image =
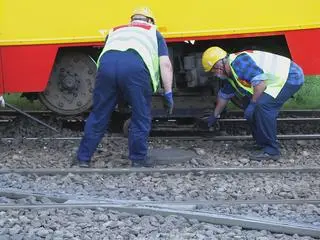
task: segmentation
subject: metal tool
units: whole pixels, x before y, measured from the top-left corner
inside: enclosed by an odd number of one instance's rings
[[[12,105],[8,103],[6,103],[5,106],[20,113],[25,116],[31,119],[48,128],[55,132],[59,132],[59,131],[49,125],[38,119],[23,111]]]

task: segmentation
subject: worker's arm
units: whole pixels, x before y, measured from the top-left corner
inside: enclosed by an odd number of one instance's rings
[[[169,58],[169,56],[161,56],[159,57],[160,63],[160,71],[163,85],[165,92],[165,93],[172,92],[172,91],[173,71],[171,62]]]
[[[218,97],[217,103],[213,113],[209,116],[198,119],[197,123],[200,128],[210,128],[216,123],[220,116],[220,113],[223,111],[227,104],[229,100],[225,99],[221,97]]]
[[[216,106],[214,111],[214,115],[215,117],[219,117],[219,116],[226,106],[228,104],[229,100],[221,98],[222,97],[218,97]]]
[[[171,62],[169,57],[168,48],[164,39],[162,35],[157,31],[158,52],[160,73],[163,85],[164,91],[164,106],[167,110],[168,115],[172,114],[174,105],[172,89],[173,75],[173,71]]]
[[[264,81],[262,80],[257,84],[253,86],[253,94],[250,103],[246,108],[244,112],[244,118],[251,122],[253,121],[254,112],[256,107],[256,104],[258,100],[263,93],[266,88],[266,85]]]
[[[222,88],[219,91],[217,95],[217,101],[213,115],[216,117],[220,117],[219,116],[226,106],[231,98],[235,96],[235,90],[232,85],[228,82],[226,82]]]
[[[169,56],[168,48],[166,43],[163,37],[159,31],[156,32],[156,33],[158,45],[158,54],[159,58],[160,72],[163,85],[165,92],[165,94],[171,92],[172,92],[173,72],[172,65]]]
[[[264,81],[261,81],[259,84],[254,86],[253,88],[254,90],[253,95],[251,101],[254,103],[256,103],[259,98],[262,94],[266,88],[266,85]]]

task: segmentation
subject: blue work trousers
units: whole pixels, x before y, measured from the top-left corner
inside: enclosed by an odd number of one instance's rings
[[[132,111],[131,122],[129,128],[128,144],[129,146],[129,159],[133,161],[140,161],[146,158],[148,147],[148,138],[151,126],[151,106],[152,90],[149,72],[140,56],[133,49],[125,52],[115,51],[109,51],[104,54],[100,60],[100,65],[98,69],[93,96],[93,108],[86,122],[84,132],[84,136],[81,141],[77,156],[78,160],[86,161],[90,161],[97,147],[107,130],[111,115],[117,103],[119,96],[130,104]]]
[[[253,117],[253,121],[248,121],[252,132],[253,137],[258,145],[262,146],[264,151],[265,152],[271,155],[276,155],[280,154],[278,141],[277,138],[277,119],[280,109],[285,102],[290,98],[299,90],[302,85],[293,85],[286,83],[279,94],[275,99],[269,95],[264,93],[260,96],[258,100],[255,108]]]

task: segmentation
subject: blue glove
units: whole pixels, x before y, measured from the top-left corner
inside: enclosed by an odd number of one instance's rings
[[[208,118],[207,122],[208,124],[209,129],[211,126],[212,128],[212,124],[213,125],[217,122],[217,118],[213,115],[215,114],[211,114]]]
[[[167,110],[167,112],[170,116],[172,114],[174,105],[173,96],[172,92],[171,91],[169,92],[164,94],[164,106]]]
[[[244,112],[244,118],[251,122],[253,121],[254,111],[255,111],[256,103],[254,103],[251,101],[249,105],[247,107]]]

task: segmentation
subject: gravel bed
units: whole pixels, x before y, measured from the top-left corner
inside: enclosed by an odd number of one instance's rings
[[[26,176],[15,174],[0,174],[0,188],[9,188],[13,190],[46,194],[52,196],[63,195],[81,199],[96,198],[104,198],[148,201],[153,200],[167,200],[171,201],[196,200],[273,199],[292,199],[303,198],[320,199],[320,173],[244,174],[179,174],[171,175],[156,173],[150,174],[134,174],[114,176],[97,174],[87,175],[69,174],[65,176],[38,176],[33,174]],[[310,237],[292,236],[282,234],[273,234],[267,231],[255,231],[234,227],[219,226],[173,216],[165,217],[157,216],[140,216],[101,209],[50,209],[46,210],[12,210],[0,211],[0,240],[5,239],[258,239],[262,240],[275,239],[314,239]],[[189,141],[158,139],[151,139],[149,148],[159,148],[163,149],[176,148],[192,150],[198,155],[187,163],[167,165],[171,167],[267,167],[320,166],[320,140],[281,141],[282,158],[278,161],[258,162],[249,160],[248,156],[251,152],[248,148],[253,141],[219,142],[201,140]],[[82,133],[63,128],[58,135],[29,120],[21,119],[1,129],[1,137],[15,137],[15,140],[0,142],[0,168],[69,168],[80,141],[65,141],[27,140],[22,137],[64,137],[81,136]],[[319,205],[306,204],[300,205],[241,205],[234,206],[221,205],[217,206],[198,206],[198,210],[238,216],[262,217],[268,219],[311,224],[318,228],[320,215]],[[128,167],[130,163],[127,159],[127,139],[110,139],[104,138],[93,159],[92,166],[101,168]],[[0,204],[29,204],[54,203],[48,198],[31,196],[18,199],[12,199],[8,197],[0,197]],[[48,124],[60,129],[60,123],[53,120]],[[289,133],[292,126],[288,125]]]
[[[230,205],[208,206],[199,206],[198,209],[200,211],[207,211],[211,213],[215,213],[219,214],[237,216],[255,217],[273,221],[283,221],[295,223],[300,223],[309,224],[315,227],[320,229],[320,204],[299,204],[297,205],[291,204],[240,204],[238,205]]]
[[[1,137],[15,137],[16,140],[0,142],[0,168],[65,168],[70,167],[79,144],[78,140],[71,141],[53,140],[55,141],[41,140],[27,140],[23,137],[64,137],[81,136],[83,132],[72,131],[69,129],[61,128],[61,122],[53,118],[45,121],[61,131],[57,134],[29,119],[23,117],[19,117],[13,122],[0,128]],[[150,139],[150,148],[159,148],[163,149],[172,148],[178,148],[192,150],[196,152],[197,156],[190,161],[182,164],[172,164],[171,167],[228,167],[226,166],[239,167],[280,166],[320,166],[320,140],[308,140],[290,141],[286,140],[281,141],[281,150],[283,157],[277,161],[266,161],[260,162],[254,161],[250,161],[248,156],[252,152],[248,149],[253,143],[252,141],[218,142],[202,140],[187,141],[159,139]],[[92,161],[92,166],[100,168],[129,167],[130,163],[127,159],[127,138],[113,140],[104,138]],[[296,129],[289,124],[286,129],[289,131]],[[310,123],[306,123],[305,126],[310,125]]]
[[[20,138],[18,137],[33,137],[56,136],[78,136],[82,133],[78,131],[73,131],[69,129],[63,127],[63,122],[53,117],[44,119],[37,117],[40,120],[59,131],[57,133],[46,127],[30,119],[23,116],[19,116],[11,122],[6,124],[0,124],[0,129],[1,137],[9,138],[14,137]]]
[[[230,239],[256,239],[263,240],[278,239],[282,240],[297,239],[310,240],[315,238],[305,236],[303,237],[296,235],[292,236],[278,233],[271,233],[267,231],[246,230],[238,226],[230,227],[205,223],[193,219],[189,220],[182,217],[173,215],[165,217],[159,215],[151,216],[141,216],[102,209],[73,209],[69,210],[63,209],[48,209],[44,210],[16,210],[0,211],[0,239],[31,239],[35,240],[40,239],[82,239],[86,240],[105,239],[136,239],[140,240],[147,239],[175,239],[179,240],[192,239],[212,240],[217,239],[225,240]]]
[[[250,141],[221,142],[200,140],[189,141],[158,139],[152,139],[150,142],[150,148],[156,148],[165,149],[174,148],[190,150],[196,152],[196,157],[189,161],[184,163],[168,165],[172,167],[261,167],[265,166],[272,167],[281,166],[285,167],[294,166],[305,166],[310,167],[315,166],[320,167],[320,140],[303,140],[295,141],[291,140],[281,141],[282,158],[277,161],[265,161],[259,162],[249,160],[249,155],[251,151],[247,149],[254,143]],[[76,151],[79,145],[79,141],[72,141],[56,140],[52,141],[46,140],[27,140],[22,138],[18,138],[12,141],[0,142],[0,168],[68,168],[75,157]],[[130,163],[127,157],[127,139],[112,139],[104,138],[101,143],[92,160],[92,167],[102,168],[125,167],[129,167]]]
[[[229,216],[243,216],[251,218],[259,218],[274,221],[293,223],[308,224],[316,228],[320,228],[320,204],[235,204],[224,204],[214,205],[199,203],[194,203],[187,207],[188,209],[201,212],[205,212],[219,214]],[[8,197],[0,197],[0,207],[7,204],[12,205],[28,205],[51,204],[56,204],[65,203],[59,200],[59,202],[52,198],[52,196],[48,197],[29,196],[27,197],[12,198]],[[81,203],[81,199],[85,204],[92,197],[75,195],[77,196],[71,195],[66,195],[60,196],[61,199],[77,200],[78,203]]]
[[[108,175],[92,174],[83,175],[73,174],[69,174],[65,176],[38,176],[34,175],[22,176],[18,174],[4,174],[0,175],[0,188],[10,188],[42,193],[53,194],[71,194],[103,198],[141,200],[147,201],[152,200],[175,200],[179,201],[192,200],[230,200],[241,199],[245,200],[258,199],[296,199],[300,198],[313,199],[320,199],[320,173],[288,173],[226,174],[178,174],[172,175],[156,173],[150,175],[142,173],[132,173],[113,176]]]

